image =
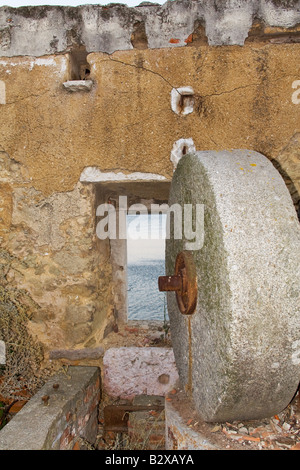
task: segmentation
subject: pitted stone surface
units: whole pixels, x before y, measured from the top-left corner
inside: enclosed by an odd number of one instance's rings
[[[172,343],[181,381],[192,396],[197,410],[206,421],[215,421],[267,417],[277,413],[287,406],[295,393],[299,382],[300,368],[300,313],[299,309],[300,277],[300,228],[296,213],[287,189],[280,175],[266,158],[257,152],[244,150],[215,152],[197,152],[193,155],[184,156],[180,161],[173,177],[169,204],[178,203],[204,204],[204,247],[193,254],[197,269],[198,283],[198,301],[196,313],[188,317],[183,317],[178,310],[174,293],[168,293],[168,309],[171,322]],[[167,275],[173,274],[176,255],[184,248],[184,240],[167,240],[166,267]]]
[[[173,350],[168,348],[152,347],[143,348],[139,347],[122,347],[120,348],[111,348],[107,350],[103,358],[104,370],[103,386],[106,393],[110,396],[131,399],[136,396],[145,394],[150,395],[157,395],[164,396],[175,384],[178,379],[178,375],[174,358]]]

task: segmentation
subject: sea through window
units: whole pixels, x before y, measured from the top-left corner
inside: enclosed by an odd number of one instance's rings
[[[158,291],[158,277],[165,274],[165,248],[166,226],[166,214],[143,214],[127,215],[127,266],[128,298],[128,320],[166,321],[168,318],[166,300],[166,293]]]

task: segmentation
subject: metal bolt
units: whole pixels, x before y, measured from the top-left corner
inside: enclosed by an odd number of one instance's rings
[[[176,275],[172,276],[160,276],[158,280],[159,288],[160,291],[179,291],[179,293],[182,289],[182,277],[179,275]]]

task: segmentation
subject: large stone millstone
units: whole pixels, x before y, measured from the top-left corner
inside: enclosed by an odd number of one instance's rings
[[[170,194],[169,204],[204,204],[204,243],[202,248],[191,252],[196,266],[198,295],[196,311],[191,315],[182,315],[179,310],[174,292],[167,292],[172,342],[180,380],[190,395],[199,414],[206,422],[255,419],[272,416],[285,408],[294,396],[300,380],[300,317],[299,304],[300,282],[300,226],[288,191],[280,175],[267,158],[252,150],[214,151],[206,151],[184,156],[180,161],[174,174]],[[171,236],[166,241],[166,275],[173,275],[176,255],[186,248],[186,240],[173,239],[171,226]]]

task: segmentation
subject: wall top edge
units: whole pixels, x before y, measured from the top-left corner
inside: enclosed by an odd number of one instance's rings
[[[201,32],[208,45],[243,45],[254,23],[258,22],[265,26],[290,29],[300,24],[300,1],[282,0],[170,0],[162,5],[145,1],[137,6],[130,7],[123,3],[102,5],[84,5],[76,7],[64,6],[30,6],[15,8],[7,6],[0,7],[0,56],[12,57],[25,55],[38,56],[67,52],[75,47],[84,47],[87,52],[102,52],[110,54],[117,50],[127,50],[135,48],[134,38],[143,38],[145,48],[183,47],[190,43],[192,35]]]

